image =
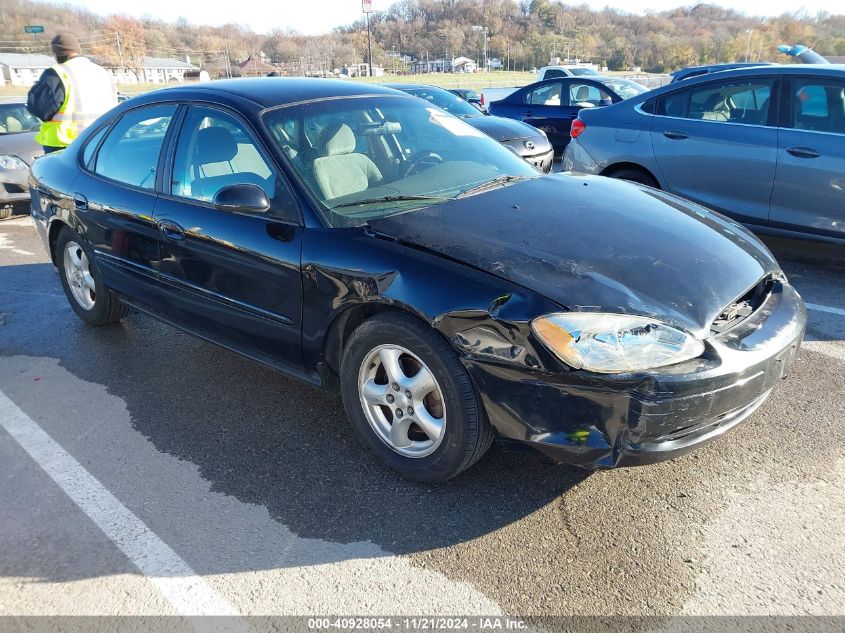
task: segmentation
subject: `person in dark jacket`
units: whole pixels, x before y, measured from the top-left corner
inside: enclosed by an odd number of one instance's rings
[[[35,140],[43,146],[45,153],[63,149],[100,115],[118,103],[113,79],[108,72],[81,55],[81,48],[75,37],[69,34],[57,34],[51,42],[53,53],[58,63],[44,72],[28,93],[27,109],[43,122]]]

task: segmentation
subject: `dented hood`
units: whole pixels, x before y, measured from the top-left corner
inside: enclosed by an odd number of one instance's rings
[[[374,230],[409,245],[420,247],[468,264],[528,288],[571,310],[591,310],[649,315],[685,329],[701,337],[707,336],[713,319],[766,275],[780,269],[766,247],[746,229],[727,219],[690,202],[650,188],[608,178],[559,174],[541,177],[439,205],[369,222]]]

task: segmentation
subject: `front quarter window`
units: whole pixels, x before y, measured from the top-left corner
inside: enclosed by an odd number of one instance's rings
[[[358,226],[370,220],[435,204],[476,189],[485,182],[510,183],[517,179],[535,177],[540,174],[515,154],[458,118],[422,100],[405,96],[334,99],[269,110],[263,117],[270,134],[303,183],[320,203],[324,220],[331,226]]]

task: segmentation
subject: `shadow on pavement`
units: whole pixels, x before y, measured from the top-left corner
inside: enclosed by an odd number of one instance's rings
[[[553,464],[533,453],[504,453],[494,447],[479,463],[453,481],[435,486],[412,484],[377,466],[353,437],[339,397],[297,383],[236,355],[191,337],[134,312],[120,324],[103,328],[87,327],[74,316],[60,290],[57,276],[47,264],[0,267],[0,311],[16,315],[0,327],[0,355],[23,355],[59,358],[61,365],[79,379],[102,385],[126,403],[134,427],[152,442],[158,450],[195,464],[214,491],[265,507],[272,517],[300,536],[340,543],[370,541],[395,554],[445,547],[490,533],[536,511],[588,476],[589,472]],[[34,286],[42,292],[23,291]]]

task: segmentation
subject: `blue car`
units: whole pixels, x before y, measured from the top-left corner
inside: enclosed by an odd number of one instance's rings
[[[845,242],[845,65],[779,65],[725,71],[686,80],[607,108],[581,111],[572,126],[572,139],[562,161],[565,170],[623,178],[668,191],[726,214],[759,231]]]
[[[571,124],[581,110],[609,105],[646,92],[647,88],[628,79],[613,77],[592,76],[588,77],[558,77],[534,83],[517,90],[501,100],[492,102],[489,107],[489,113],[496,116],[520,120],[544,131],[553,145],[556,154],[560,154],[569,142]]]

